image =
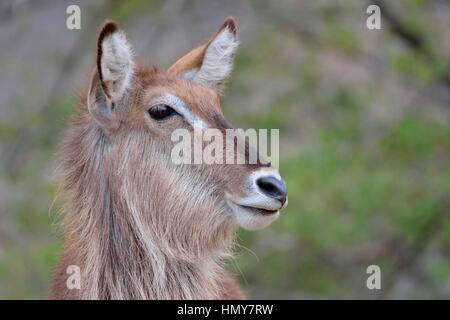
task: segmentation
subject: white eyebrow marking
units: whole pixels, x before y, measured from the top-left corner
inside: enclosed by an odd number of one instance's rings
[[[189,124],[194,128],[203,129],[208,127],[203,120],[196,116],[186,105],[181,99],[174,95],[170,94],[166,94],[165,97],[169,106],[171,107],[177,112],[184,117]]]

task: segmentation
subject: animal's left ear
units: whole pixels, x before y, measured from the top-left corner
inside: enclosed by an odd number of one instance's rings
[[[228,17],[216,33],[204,44],[191,51],[182,57],[168,69],[170,73],[182,75],[186,78],[205,85],[220,91],[231,72],[235,55],[239,44],[238,39],[236,23],[232,17]]]

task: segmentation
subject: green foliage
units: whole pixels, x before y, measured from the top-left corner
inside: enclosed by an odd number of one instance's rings
[[[327,30],[322,40],[323,45],[327,46],[331,46],[336,48],[346,53],[351,54],[356,53],[360,46],[360,42],[357,35],[353,29],[347,28],[340,25],[333,23],[329,25]]]
[[[157,14],[161,9],[164,1],[158,0],[134,0],[132,1],[122,1],[118,2],[118,4],[114,6],[113,10],[112,10],[110,19],[112,19],[117,22],[122,23],[133,17],[137,12],[145,13],[153,16]]]
[[[350,263],[362,248],[395,240],[413,248],[422,243],[437,225],[446,224],[445,235],[448,239],[450,219],[448,215],[448,196],[450,192],[450,149],[448,145],[450,139],[448,126],[422,119],[409,117],[387,130],[374,150],[367,152],[359,139],[350,135],[359,136],[359,130],[343,135],[339,127],[322,130],[312,150],[306,150],[283,160],[280,167],[289,187],[289,205],[280,218],[273,226],[280,234],[295,240],[295,249],[275,250],[257,261],[249,254],[244,258],[249,260],[241,267],[245,275],[259,266],[264,274],[269,274],[276,267],[278,278],[266,277],[273,280],[268,285],[279,286],[290,292],[299,288],[320,296],[342,296],[342,288],[338,284],[342,281],[346,287],[362,286],[364,282],[353,273],[347,274],[335,265]],[[357,103],[348,101],[354,99],[339,91],[337,98],[349,113],[357,113]],[[440,264],[434,267],[437,278],[449,273],[448,266]],[[283,257],[291,257],[295,262],[274,265],[273,259],[278,259],[281,251]],[[329,261],[320,256],[332,251],[336,257]],[[390,262],[391,257],[387,255],[378,258],[377,263]],[[290,281],[284,282],[279,278],[288,274]],[[439,162],[438,155],[447,161]],[[250,232],[247,237],[258,237]],[[297,265],[296,269],[292,271],[292,264]],[[270,241],[279,241],[276,236]],[[359,264],[353,261],[353,268]],[[364,271],[364,264],[358,268]]]
[[[405,52],[396,50],[392,50],[389,57],[392,67],[402,75],[416,78],[425,82],[430,82],[437,79],[443,75],[446,70],[447,65],[443,58],[434,54],[432,59],[422,53],[416,52]]]

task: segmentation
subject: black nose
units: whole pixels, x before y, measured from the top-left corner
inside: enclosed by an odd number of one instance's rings
[[[286,201],[287,195],[287,187],[284,181],[276,178],[272,176],[266,176],[257,179],[256,182],[261,191],[266,195],[272,198],[279,200],[283,205]]]

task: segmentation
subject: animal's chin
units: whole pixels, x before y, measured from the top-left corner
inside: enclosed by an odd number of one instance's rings
[[[228,199],[228,205],[232,211],[233,217],[238,225],[248,230],[258,230],[266,227],[279,217],[279,210],[269,210],[267,209],[238,204],[232,200]]]

